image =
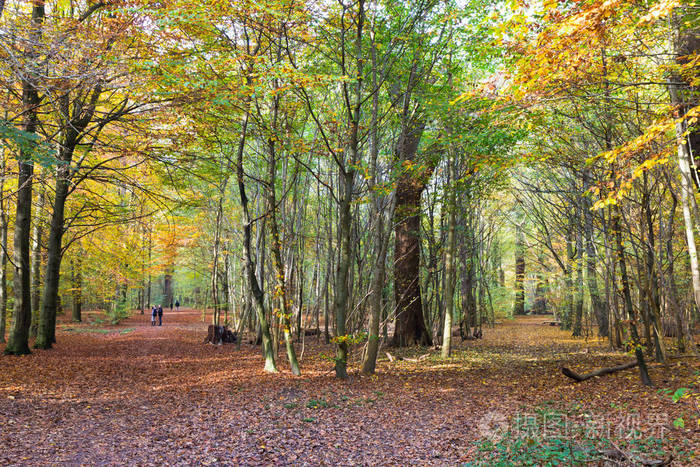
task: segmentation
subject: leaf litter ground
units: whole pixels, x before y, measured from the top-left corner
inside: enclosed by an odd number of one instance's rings
[[[631,437],[656,437],[664,454],[674,454],[676,466],[700,463],[692,454],[700,451],[697,396],[698,363],[689,359],[671,361],[668,368],[653,364],[650,373],[656,385],[652,390],[639,385],[636,368],[577,384],[560,374],[561,365],[582,372],[627,361],[630,357],[607,351],[605,342],[570,338],[568,333],[541,323],[546,318],[524,317],[484,330],[484,339],[458,344],[453,359],[439,360],[439,352],[418,348],[388,351],[403,360],[389,361],[383,348],[377,375],[363,378],[353,371],[348,381],[337,381],[331,373],[333,348],[306,337],[301,377],[292,377],[280,351],[280,374],[263,373],[259,348],[246,344],[217,346],[202,344],[207,331],[200,312],[185,310],[165,314],[163,327],[151,327],[148,315],[136,315],[118,325],[60,323],[56,348],[23,357],[0,357],[0,465],[89,464],[139,465],[180,464],[268,465],[272,464],[331,465],[451,465],[468,462],[485,462],[484,442],[523,426],[518,421],[536,422],[531,436],[576,436],[569,426],[589,428],[595,419],[622,441]],[[543,407],[564,418],[567,432],[551,432]],[[674,403],[670,394],[682,387],[690,387],[689,395]],[[359,368],[360,347],[353,354],[352,368]]]

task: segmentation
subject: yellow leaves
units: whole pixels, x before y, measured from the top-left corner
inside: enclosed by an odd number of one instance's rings
[[[552,10],[556,10],[558,6],[558,1],[556,0],[544,0],[543,3],[543,7],[545,11]]]
[[[669,161],[668,157],[662,157],[661,155],[657,155],[644,161],[641,164],[634,168],[632,175],[632,178],[635,179],[641,176],[645,170],[649,170],[656,166],[665,164]]]
[[[638,25],[641,26],[649,24],[659,20],[659,19],[664,18],[670,15],[674,9],[680,6],[680,0],[660,0],[662,1],[655,2],[646,15],[642,16],[638,22]]]

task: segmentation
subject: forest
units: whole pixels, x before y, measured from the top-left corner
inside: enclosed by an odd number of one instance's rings
[[[700,268],[696,240],[700,227],[700,2],[687,0],[0,0],[0,463],[7,465],[85,464],[324,465],[700,465]]]

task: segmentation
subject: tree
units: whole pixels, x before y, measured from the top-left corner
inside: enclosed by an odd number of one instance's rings
[[[19,157],[18,191],[16,209],[14,236],[14,255],[13,262],[15,266],[14,285],[15,303],[13,317],[13,325],[9,340],[5,349],[5,354],[21,355],[30,353],[28,339],[31,316],[30,243],[33,162],[32,157],[37,144],[22,144]],[[30,139],[36,134],[38,122],[38,109],[40,101],[36,84],[37,70],[30,68],[27,76],[22,79],[22,105],[24,113],[22,129]],[[27,30],[28,34],[25,54],[29,63],[37,59],[45,13],[44,2],[40,0],[34,0]]]

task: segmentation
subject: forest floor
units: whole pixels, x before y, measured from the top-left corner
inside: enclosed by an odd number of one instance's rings
[[[536,465],[590,463],[604,446],[613,446],[630,458],[617,458],[617,465],[672,456],[674,465],[700,465],[700,429],[699,418],[700,366],[692,359],[673,360],[667,368],[652,363],[650,371],[655,388],[640,386],[636,368],[575,384],[560,373],[561,365],[583,372],[628,361],[632,357],[608,351],[604,342],[571,338],[569,333],[542,324],[543,317],[524,317],[484,330],[484,339],[459,343],[452,360],[439,360],[439,351],[424,349],[388,350],[392,355],[420,359],[389,361],[383,348],[376,377],[360,377],[357,373],[360,348],[354,352],[350,379],[338,382],[332,374],[332,348],[307,337],[304,348],[301,377],[292,377],[281,351],[278,374],[264,374],[259,348],[247,344],[215,346],[203,343],[207,328],[199,311],[165,312],[163,327],[150,327],[150,316],[137,314],[114,327],[100,323],[99,315],[87,313],[83,325],[60,321],[56,348],[21,357],[0,357],[0,465],[93,464],[192,464],[257,465],[261,464],[390,465],[521,465],[529,459]]]

